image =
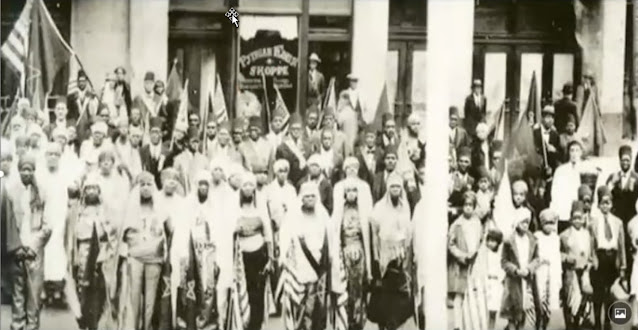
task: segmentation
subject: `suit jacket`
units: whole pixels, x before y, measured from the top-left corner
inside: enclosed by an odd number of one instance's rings
[[[549,152],[549,150],[546,150],[547,158],[547,164],[545,164],[544,155],[544,151],[542,135],[540,127],[536,127],[533,131],[534,142],[536,150],[543,162],[545,166],[549,166],[552,170],[552,174],[561,163],[563,152],[560,145],[560,138],[558,134],[554,129],[550,130],[549,144],[551,144],[556,150],[556,152]]]
[[[372,187],[372,193],[373,199],[375,203],[382,199],[386,193],[387,189],[385,178],[386,171],[384,170],[376,173],[375,173],[373,182]]]
[[[308,72],[308,83],[307,102],[309,107],[314,104],[321,105],[323,98],[325,94],[325,80],[324,75],[320,72],[316,70],[314,78]]]
[[[366,162],[365,156],[367,153],[367,146],[362,146],[357,148],[355,152],[355,156],[358,160],[360,165],[358,175],[361,179],[367,182],[372,188],[373,186],[374,178],[376,173],[383,170],[383,163],[384,153],[381,148],[375,147],[373,154],[374,160],[374,168],[368,168],[368,164]]]
[[[476,127],[478,123],[486,121],[486,99],[482,94],[480,97],[480,103],[478,106],[475,101],[472,93],[466,97],[465,101],[464,110],[464,127],[471,136],[476,136]]]
[[[319,191],[322,204],[330,214],[332,214],[333,206],[333,188],[328,179],[326,179],[324,175],[320,180],[319,187]],[[296,187],[298,192],[303,183],[310,181],[309,175],[305,175],[302,179],[298,181]]]
[[[297,182],[306,175],[306,171],[305,162],[309,155],[311,150],[310,143],[302,137],[301,140],[301,150],[298,150],[302,153],[299,156],[303,157],[303,160],[299,159],[299,157],[288,144],[293,141],[288,142],[290,138],[286,138],[283,143],[282,143],[277,147],[275,155],[275,159],[286,159],[290,165],[289,180],[292,182]],[[304,166],[302,167],[302,160]]]
[[[616,217],[612,214],[608,214],[608,219],[613,230],[615,229],[619,233],[617,247],[616,268],[619,270],[623,270],[627,268],[625,237],[624,227],[622,221]],[[597,229],[599,225],[604,225],[604,219],[601,214],[600,216],[592,217],[589,226],[590,233],[593,239],[594,243],[594,250],[598,250],[599,244],[597,237]],[[598,260],[595,253],[594,255],[593,262],[594,269],[598,269]]]
[[[86,90],[84,98],[80,100],[80,95],[79,90],[71,94],[67,95],[67,106],[68,110],[67,115],[67,120],[77,121],[80,116],[86,111],[90,112],[81,117],[86,117],[91,120],[93,116],[97,114],[98,106],[98,100],[90,90]]]
[[[504,298],[502,304],[500,313],[506,318],[524,316],[523,305],[524,307],[523,281],[527,281],[531,286],[537,313],[538,316],[540,311],[540,301],[534,280],[535,280],[534,273],[540,264],[538,253],[538,244],[536,238],[529,231],[526,234],[529,242],[529,247],[528,264],[527,269],[529,272],[528,277],[522,278],[516,274],[519,269],[520,271],[519,254],[515,240],[516,233],[514,233],[503,242],[502,250],[501,265],[506,274],[504,282]]]
[[[617,172],[610,175],[607,182],[612,194],[612,213],[626,224],[636,215],[635,205],[638,198],[638,174],[633,171],[629,173],[629,179],[625,187],[622,186],[621,177],[621,173]]]
[[[161,151],[159,159],[154,159],[151,154],[150,145],[146,145],[141,148],[140,153],[141,160],[142,164],[142,169],[151,173],[155,177],[155,181],[158,189],[162,188],[161,176],[161,172],[165,167],[166,161],[169,154],[168,146],[164,145],[160,146]]]
[[[570,99],[566,98],[562,98],[554,103],[555,113],[555,127],[559,133],[564,133],[568,121],[569,115],[573,115],[576,120],[576,124],[578,125],[579,116],[576,103]]]
[[[450,142],[452,147],[456,150],[457,150],[461,147],[469,147],[471,144],[471,138],[467,131],[462,127],[461,128],[460,126],[456,128],[456,133]]]

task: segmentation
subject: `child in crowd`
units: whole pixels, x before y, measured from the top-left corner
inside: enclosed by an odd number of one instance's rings
[[[606,329],[610,328],[610,319],[605,315],[613,302],[610,290],[614,282],[619,278],[625,278],[626,263],[625,246],[625,235],[622,221],[616,217],[610,212],[612,207],[612,198],[610,190],[605,186],[600,186],[597,191],[598,203],[598,207],[601,215],[591,219],[590,227],[594,237],[595,261],[592,274],[592,283],[594,291],[594,313],[596,329],[602,329],[601,324],[603,317]]]
[[[448,268],[448,292],[453,301],[453,306],[455,322],[455,329],[463,329],[463,298],[467,291],[469,274],[476,258],[481,243],[482,233],[482,228],[481,223],[475,213],[477,201],[475,192],[467,191],[463,196],[463,202],[462,213],[452,224],[449,229],[448,240],[449,259]]]
[[[536,322],[535,316],[539,314],[537,308],[539,299],[534,278],[534,274],[539,265],[538,245],[535,237],[530,233],[529,228],[532,215],[529,209],[522,207],[513,212],[514,221],[516,225],[515,230],[509,238],[503,243],[501,263],[505,274],[503,302],[501,308],[501,316],[508,320],[507,329],[513,330],[534,327]]]
[[[530,232],[534,232],[540,228],[533,208],[529,204],[528,199],[527,201],[529,190],[528,186],[526,182],[522,180],[517,180],[512,185],[512,199],[513,205],[515,210],[522,209],[526,209],[531,213],[529,228]]]
[[[490,216],[492,202],[494,199],[494,193],[491,180],[490,179],[490,175],[487,169],[482,166],[479,170],[478,189],[476,193],[477,201],[477,208],[476,212],[479,219],[484,225]]]
[[[451,175],[448,190],[448,198],[449,210],[448,219],[450,222],[458,217],[462,212],[464,200],[464,193],[472,190],[475,184],[475,180],[469,173],[471,165],[471,150],[467,147],[461,147],[457,152],[457,168]]]
[[[558,215],[550,209],[545,209],[540,214],[541,229],[535,233],[538,244],[538,252],[540,264],[536,272],[536,284],[538,289],[540,301],[540,314],[537,321],[539,329],[547,329],[552,311],[560,309],[560,292],[562,281],[560,250],[560,240],[557,234],[557,227]]]
[[[488,230],[485,245],[486,249],[487,259],[487,305],[489,313],[489,324],[488,329],[493,330],[495,327],[496,319],[500,308],[503,291],[503,281],[505,277],[505,274],[501,265],[501,251],[500,247],[503,240],[503,235],[501,231],[496,228]]]
[[[563,313],[566,326],[568,330],[579,328],[584,320],[589,319],[589,313],[591,309],[591,295],[593,292],[590,279],[590,270],[592,266],[594,256],[593,243],[593,238],[585,223],[584,204],[580,201],[576,201],[572,203],[571,214],[571,226],[560,235],[560,248],[563,272],[563,286],[562,292],[563,306]]]
[[[567,118],[567,122],[565,128],[565,132],[559,135],[559,139],[561,150],[568,150],[568,146],[571,141],[575,140],[576,120],[573,114],[569,114]],[[568,162],[569,158],[569,154],[565,152],[564,158],[563,156],[562,163]]]

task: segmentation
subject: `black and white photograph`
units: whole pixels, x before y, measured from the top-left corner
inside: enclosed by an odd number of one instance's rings
[[[0,330],[496,330],[638,329],[638,0],[0,0]]]

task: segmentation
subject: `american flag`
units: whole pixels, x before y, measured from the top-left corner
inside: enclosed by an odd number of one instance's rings
[[[234,281],[229,298],[228,311],[225,329],[232,330],[242,330],[246,328],[250,319],[250,307],[248,299],[247,286],[244,269],[243,257],[237,240],[235,241],[234,272]]]
[[[0,52],[1,56],[6,60],[9,66],[20,78],[20,84],[21,88],[24,88],[25,78],[25,64],[27,57],[29,44],[30,23],[31,19],[30,17],[33,0],[27,0],[25,5],[19,17],[4,44],[1,45]]]
[[[275,108],[273,112],[273,117],[277,115],[279,115],[283,116],[283,119],[284,127],[287,125],[290,118],[290,114],[286,106],[282,96],[279,90],[276,85],[276,84],[273,85],[274,89],[276,93]]]

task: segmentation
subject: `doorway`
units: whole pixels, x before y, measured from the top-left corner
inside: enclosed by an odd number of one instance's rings
[[[386,83],[388,98],[390,102],[390,108],[394,113],[395,119],[399,125],[403,125],[410,114],[414,112],[419,113],[424,121],[426,112],[426,92],[425,79],[416,79],[420,76],[425,75],[426,69],[426,57],[425,42],[421,41],[390,41],[388,48],[386,68]]]

